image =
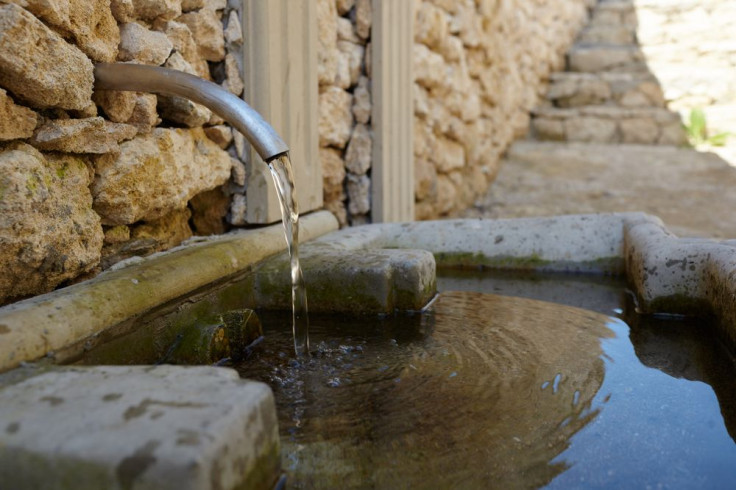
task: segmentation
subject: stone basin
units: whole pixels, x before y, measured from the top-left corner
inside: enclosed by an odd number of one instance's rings
[[[202,323],[229,342],[250,343],[259,334],[226,337],[232,330],[224,313],[252,308],[287,309],[290,305],[287,265],[280,226],[274,226],[192,242],[172,251],[122,264],[90,281],[0,308],[0,405],[5,407],[0,416],[0,480],[18,487],[39,484],[37,468],[43,467],[44,482],[58,482],[50,488],[256,488],[276,484],[279,477],[278,433],[272,393],[264,384],[239,379],[231,369],[211,366],[67,366],[76,362],[107,364],[101,352],[147,352],[149,357],[129,358],[127,364],[151,364],[152,358],[162,360],[174,339],[187,337],[182,325]],[[339,231],[330,213],[317,213],[304,217],[302,253],[311,311],[381,315],[422,309],[435,295],[437,267],[483,268],[624,276],[637,298],[637,307],[643,313],[713,316],[721,334],[734,346],[736,335],[736,242],[676,238],[658,218],[639,213],[601,214],[503,220],[462,220],[370,225]],[[244,332],[250,320],[238,320]],[[165,477],[171,474],[186,475],[177,479]],[[202,363],[216,361],[204,356]]]

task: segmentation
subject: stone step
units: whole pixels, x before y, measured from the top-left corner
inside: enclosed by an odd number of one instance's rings
[[[662,91],[655,77],[651,74],[617,73],[605,72],[595,73],[557,72],[550,75],[550,83],[546,98],[553,106],[566,108],[590,105],[610,105],[624,107],[664,107],[665,103]]]
[[[632,45],[598,44],[588,44],[583,43],[572,46],[567,55],[567,66],[569,71],[577,72],[594,73],[606,71],[617,72],[645,73],[649,71],[646,63],[644,54],[638,46]]]
[[[685,135],[679,114],[660,108],[627,108],[612,106],[584,106],[573,108],[564,108],[544,107],[533,110],[531,125],[531,136],[537,140],[581,142],[680,145],[685,142]]]
[[[603,25],[612,26],[622,26],[635,28],[637,25],[637,18],[635,5],[629,0],[605,0],[598,3],[592,12],[588,26],[599,26]]]
[[[577,43],[603,43],[621,45],[630,45],[636,43],[636,26],[618,25],[594,24],[585,26],[577,38]]]

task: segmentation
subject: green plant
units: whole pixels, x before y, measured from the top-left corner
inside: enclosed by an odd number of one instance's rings
[[[706,144],[710,146],[724,146],[732,133],[728,132],[721,132],[711,136],[708,136],[706,116],[703,110],[699,108],[690,110],[689,123],[684,125],[690,145],[694,147],[700,146]]]

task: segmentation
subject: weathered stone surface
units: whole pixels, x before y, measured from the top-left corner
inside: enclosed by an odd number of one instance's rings
[[[543,118],[536,118],[532,120],[532,127],[535,135],[539,140],[550,141],[564,141],[566,136],[565,125],[563,121],[559,120]]]
[[[245,196],[241,194],[234,194],[232,199],[229,212],[226,218],[229,223],[236,226],[248,225],[247,216],[247,201]]]
[[[422,2],[416,13],[414,40],[419,43],[423,43],[431,49],[438,51],[446,43],[448,36],[448,30],[447,15],[442,9],[428,2]]]
[[[356,28],[356,32],[359,37],[363,39],[368,39],[370,35],[372,19],[372,0],[355,0],[355,7],[353,11],[354,15],[354,21]]]
[[[160,32],[152,31],[135,22],[120,25],[120,35],[121,37],[118,56],[118,60],[123,61],[132,61],[159,66],[165,62],[173,49],[173,45],[166,35]]]
[[[229,126],[225,125],[215,125],[217,126],[205,127],[204,131],[207,137],[214,142],[223,149],[225,149],[232,143],[233,139],[233,130]]]
[[[120,23],[126,23],[131,22],[135,20],[135,16],[133,2],[132,0],[110,0],[110,6],[112,14],[116,21]]]
[[[355,31],[354,27],[352,23],[349,19],[342,17],[337,17],[337,37],[338,41],[347,41],[358,44],[364,44],[364,40],[358,37]]]
[[[659,135],[659,127],[656,121],[649,118],[635,118],[621,121],[620,125],[621,131],[621,139],[623,143],[653,144],[657,142]]]
[[[609,70],[631,70],[635,71],[641,69],[644,57],[638,47],[622,46],[608,46],[604,45],[600,47],[595,46],[587,47],[589,46],[576,47],[570,50],[568,54],[568,59],[569,67],[572,71],[594,73]]]
[[[228,229],[225,218],[230,207],[230,197],[224,192],[222,186],[217,188],[203,192],[195,196],[190,200],[189,205],[192,210],[192,221],[193,230],[196,235],[216,235],[225,233]]]
[[[325,202],[324,207],[325,209],[334,215],[338,222],[340,227],[342,228],[348,225],[347,212],[344,202],[340,200],[335,200],[337,201]]]
[[[437,182],[437,188],[436,211],[441,215],[447,214],[455,208],[457,197],[457,190],[451,179],[445,175],[438,175]]]
[[[323,179],[323,199],[326,204],[335,201],[342,201],[346,198],[344,189],[346,173],[345,170],[345,164],[342,158],[340,151],[332,148],[320,148],[320,157]]]
[[[152,243],[148,251],[151,253],[168,249],[179,245],[185,240],[192,236],[192,232],[188,224],[192,214],[188,208],[175,210],[156,220],[148,221],[131,228],[131,240],[146,241]]]
[[[356,121],[361,124],[366,124],[370,121],[372,108],[370,88],[370,81],[366,76],[361,76],[356,87],[353,92],[353,104],[352,111]]]
[[[242,79],[238,63],[235,57],[232,53],[228,53],[225,58],[225,68],[226,78],[223,83],[223,86],[233,94],[239,96],[243,93],[244,87],[244,83]]]
[[[334,146],[338,148],[344,148],[350,137],[353,125],[352,104],[353,98],[351,94],[338,87],[330,87],[319,95],[318,108],[319,106],[319,128],[320,146]]]
[[[119,39],[118,28],[112,13],[108,0],[96,0],[81,2],[38,0],[10,0],[10,3],[15,3],[23,7],[48,25],[52,27],[65,37],[73,39],[75,45],[95,61],[108,62],[115,61]]]
[[[92,209],[92,200],[88,189],[90,174],[84,160],[68,155],[43,155],[31,146],[16,142],[5,148],[0,155],[0,271],[0,305],[13,298],[43,293],[51,290],[61,283],[93,269],[99,261],[103,238],[99,217]]]
[[[359,175],[363,175],[370,169],[372,160],[372,147],[373,141],[370,129],[365,124],[357,124],[350,139],[345,155],[345,165],[348,170],[354,174]]]
[[[348,173],[347,178],[348,210],[351,215],[361,215],[370,211],[370,179],[368,176],[364,175],[359,176]]]
[[[92,186],[95,210],[100,214],[104,223],[109,225],[128,224],[141,220],[156,220],[176,209],[182,209],[193,196],[222,184],[229,179],[232,162],[229,155],[206,137],[201,127],[189,130],[156,128],[148,135],[142,135],[120,145],[121,152],[117,155],[104,155],[95,159],[95,179]]]
[[[436,163],[438,171],[443,172],[449,172],[455,169],[462,168],[465,164],[465,150],[459,143],[445,138],[442,138],[437,141],[437,150],[435,154],[430,155],[430,159]]]
[[[139,93],[136,97],[135,105],[131,116],[125,123],[135,126],[138,130],[139,134],[149,133],[153,127],[157,125],[160,121],[156,110],[157,102],[157,97],[153,94]]]
[[[138,131],[134,126],[106,121],[101,117],[83,119],[48,120],[36,130],[30,143],[38,149],[46,151],[57,151],[69,153],[83,153],[100,154],[119,151],[118,143],[133,138]]]
[[[117,225],[119,226],[107,227],[103,227],[104,231],[104,244],[114,244],[126,242],[130,239],[130,227],[123,225]]]
[[[38,117],[35,112],[25,107],[16,104],[6,91],[0,88],[0,141],[27,138],[32,135],[37,123]]]
[[[237,11],[233,9],[230,13],[228,17],[227,26],[224,31],[225,41],[230,45],[237,45],[242,44],[243,40],[242,33],[243,35],[242,28]]]
[[[187,25],[180,22],[172,21],[166,22],[158,22],[154,23],[154,27],[158,30],[165,33],[172,43],[173,47],[192,67],[195,71],[196,75],[209,80],[211,79],[209,69],[207,62],[200,53],[191,31]]]
[[[121,123],[128,121],[131,117],[135,108],[137,97],[137,93],[134,92],[122,91],[96,90],[93,95],[94,102],[102,109],[105,114],[111,121]]]
[[[0,421],[3,427],[19,427],[17,431],[2,431],[0,443],[0,478],[8,488],[39,488],[50,482],[73,481],[76,488],[82,479],[94,488],[155,488],[163,490],[208,490],[238,488],[267,488],[277,479],[279,470],[278,429],[273,395],[265,384],[241,380],[234,370],[204,366],[106,366],[65,368],[30,378],[0,391],[3,410]]]
[[[182,11],[187,12],[194,10],[197,10],[204,7],[207,1],[204,0],[181,0],[181,5]]]
[[[32,106],[42,108],[57,107],[62,109],[83,110],[89,107],[91,101],[93,78],[91,61],[78,49],[67,43],[27,11],[13,4],[0,5],[0,85]]]
[[[216,13],[215,10],[204,8],[195,12],[189,12],[181,15],[176,20],[188,26],[198,47],[199,52],[204,59],[208,61],[222,61],[225,56],[223,26]]]
[[[616,131],[617,125],[615,121],[591,117],[578,117],[565,120],[565,130],[568,141],[587,142],[614,142],[616,139]]]
[[[349,87],[357,84],[362,72],[365,48],[361,45],[348,41],[338,41],[337,46],[340,52],[346,57],[349,75]]]
[[[171,20],[181,15],[182,9],[181,0],[132,0],[134,8],[134,16],[138,19],[152,21],[156,19],[167,20]]]
[[[317,0],[317,23],[318,47],[317,51],[318,59],[317,72],[319,85],[328,85],[333,83],[337,74],[338,53],[337,46],[337,32],[336,9],[334,0]]]
[[[429,48],[422,44],[415,44],[413,48],[414,50],[413,61],[415,81],[428,89],[443,87],[447,82],[446,69],[444,61],[440,54],[432,52]]]

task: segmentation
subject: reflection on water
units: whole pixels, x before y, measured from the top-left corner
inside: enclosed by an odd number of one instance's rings
[[[621,284],[581,285],[574,279],[555,293],[551,284],[528,288],[532,295],[561,295],[574,302],[569,292],[581,287],[594,309],[627,318],[632,330],[620,319],[580,309],[531,300],[476,293],[443,293],[428,314],[412,317],[339,321],[313,318],[312,337],[318,347],[311,359],[292,359],[289,317],[261,313],[267,339],[240,369],[244,376],[263,380],[273,386],[279,410],[283,463],[292,488],[583,488],[594,486],[614,488],[727,487],[736,475],[736,447],[723,424],[718,399],[729,429],[736,407],[733,403],[734,358],[711,337],[673,334],[685,324],[661,324],[630,319],[623,309]],[[524,294],[515,278],[493,281],[494,292]]]

